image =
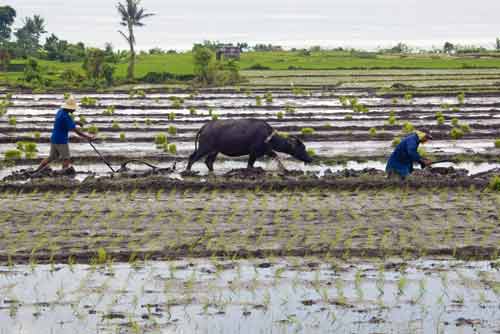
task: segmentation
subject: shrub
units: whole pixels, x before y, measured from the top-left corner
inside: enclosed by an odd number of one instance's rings
[[[302,128],[301,131],[302,135],[311,135],[315,133],[313,132],[315,132],[313,128],[307,127],[306,128]]]
[[[163,145],[167,143],[167,136],[164,134],[157,134],[155,137],[155,143],[158,147],[159,146]]]
[[[500,176],[496,175],[497,176],[494,176],[490,179],[489,186],[490,189],[496,191],[500,191]]]
[[[464,133],[462,130],[462,129],[454,127],[454,128],[451,129],[450,134],[451,138],[454,139],[459,139],[463,137]]]
[[[175,136],[177,133],[177,128],[175,126],[171,125],[168,128],[168,133],[173,136]]]

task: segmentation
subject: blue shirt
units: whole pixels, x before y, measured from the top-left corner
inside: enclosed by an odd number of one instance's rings
[[[397,146],[387,162],[386,172],[393,171],[399,174],[400,176],[405,177],[413,172],[413,163],[421,160],[421,157],[417,151],[420,141],[416,133],[413,133],[402,140]]]
[[[68,132],[76,128],[76,125],[69,115],[69,112],[64,111],[63,109],[59,109],[56,114],[53,128],[51,138],[51,143],[56,144],[68,144]]]

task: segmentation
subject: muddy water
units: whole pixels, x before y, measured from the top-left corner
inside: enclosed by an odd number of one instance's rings
[[[384,262],[351,260],[347,263],[335,259],[297,258],[276,258],[269,260],[250,260],[230,261],[188,259],[180,261],[139,263],[134,266],[121,263],[103,266],[73,265],[19,265],[11,267],[0,267],[0,333],[131,333],[137,330],[142,333],[274,333],[278,332],[323,333],[327,332],[386,333],[433,333],[437,332],[490,333],[500,326],[500,315],[498,289],[500,274],[489,262],[463,262],[451,260],[423,260],[404,262],[397,260]]]

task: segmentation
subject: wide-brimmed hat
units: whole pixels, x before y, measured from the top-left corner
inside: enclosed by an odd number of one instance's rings
[[[420,128],[419,130],[420,132],[425,134],[426,139],[431,140],[433,139],[431,131],[429,128],[423,127],[425,128]]]
[[[74,110],[76,110],[78,106],[76,101],[73,96],[70,96],[65,102],[62,106],[63,109]]]

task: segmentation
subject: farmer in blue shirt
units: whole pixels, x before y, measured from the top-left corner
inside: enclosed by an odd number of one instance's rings
[[[389,177],[398,176],[403,180],[410,174],[413,172],[413,164],[417,162],[424,166],[430,166],[432,162],[429,160],[421,157],[417,150],[420,143],[424,143],[433,138],[432,137],[429,130],[425,130],[421,131],[417,131],[404,138],[397,146],[387,162],[386,171]]]
[[[36,173],[41,170],[51,162],[55,160],[62,159],[63,163],[63,170],[69,173],[74,172],[74,168],[69,165],[71,165],[69,145],[68,142],[68,132],[72,130],[80,136],[88,140],[93,140],[94,137],[83,132],[76,127],[78,125],[82,126],[81,122],[74,122],[70,114],[71,114],[77,109],[77,105],[76,101],[73,97],[69,97],[61,108],[57,111],[52,132],[51,138],[50,153],[48,158],[44,159],[34,173]]]

